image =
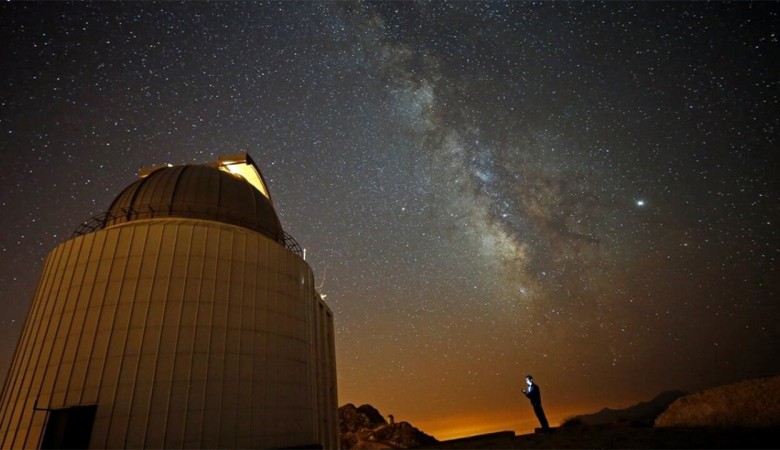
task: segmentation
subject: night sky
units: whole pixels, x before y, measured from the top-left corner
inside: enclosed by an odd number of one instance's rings
[[[780,211],[778,177],[780,3],[626,2],[452,2],[415,3],[287,2],[113,2],[59,3],[2,3],[0,15],[0,378],[6,373],[47,253],[90,217],[104,211],[141,168],[161,163],[207,163],[226,153],[249,152],[265,176],[284,228],[304,247],[319,288],[335,313],[339,403],[368,403],[441,439],[500,430],[527,432],[538,425],[522,389],[526,373],[535,375],[552,425],[572,415],[632,405],[671,388],[693,391],[747,378],[780,374]]]

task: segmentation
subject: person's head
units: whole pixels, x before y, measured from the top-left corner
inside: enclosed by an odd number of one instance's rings
[[[526,375],[525,379],[526,383],[530,386],[532,383],[533,385],[533,377],[530,375]]]

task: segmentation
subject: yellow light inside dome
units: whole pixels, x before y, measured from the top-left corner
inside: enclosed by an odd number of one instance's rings
[[[270,195],[260,173],[253,160],[246,154],[237,154],[220,157],[218,165],[219,169],[232,174],[240,176],[248,182],[266,197],[270,200]]]

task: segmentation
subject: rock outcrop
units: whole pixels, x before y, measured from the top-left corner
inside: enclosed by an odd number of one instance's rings
[[[734,428],[757,427],[780,427],[780,376],[775,377],[747,380],[699,392],[679,398],[655,420],[655,427],[711,427]]]
[[[660,394],[651,400],[645,402],[641,402],[633,406],[622,409],[613,409],[605,408],[596,413],[581,415],[576,416],[564,422],[561,426],[567,426],[584,425],[588,426],[611,425],[627,425],[637,427],[652,427],[656,418],[668,408],[670,404],[686,394],[684,391],[667,391]]]
[[[363,405],[357,408],[352,404],[347,404],[339,408],[339,432],[341,449],[375,449],[412,448],[437,443],[436,439],[414,427],[407,422],[390,423],[381,415],[377,409],[370,405]]]

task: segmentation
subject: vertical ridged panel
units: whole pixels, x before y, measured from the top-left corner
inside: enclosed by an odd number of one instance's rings
[[[130,259],[130,250],[135,230],[132,226],[103,230],[108,233],[107,241],[112,243],[113,254],[107,253],[103,264],[110,264],[109,272],[104,296],[102,298],[101,310],[96,337],[97,348],[95,354],[97,359],[92,362],[87,378],[88,388],[97,390],[97,401],[98,407],[90,445],[107,448],[108,432],[113,416],[113,404],[116,392],[115,388],[121,365],[124,336],[120,338],[119,333],[127,331],[126,322],[130,305],[125,301],[120,302]]]
[[[46,413],[31,410],[39,392],[41,407],[62,407],[98,403],[90,446],[95,448],[286,447],[328,441],[327,419],[321,416],[329,378],[322,373],[334,363],[318,361],[325,354],[322,318],[313,290],[313,277],[305,262],[263,235],[234,226],[183,219],[165,219],[124,224],[70,240],[54,249],[47,260],[2,397],[2,447],[33,447],[39,445]]]
[[[220,424],[220,416],[219,405],[222,393],[222,379],[225,369],[225,344],[224,339],[227,304],[225,297],[225,291],[227,283],[225,271],[229,270],[229,261],[222,258],[223,253],[230,249],[225,249],[223,229],[217,228],[208,230],[213,233],[207,241],[206,254],[208,275],[204,275],[203,293],[210,301],[211,308],[208,317],[199,317],[198,326],[208,330],[205,344],[206,360],[206,367],[205,388],[203,392],[203,406],[201,418],[201,431],[199,439],[199,445],[210,448],[216,448]]]
[[[116,281],[120,284],[116,315],[110,334],[109,353],[106,367],[109,378],[104,380],[103,384],[109,396],[113,394],[113,399],[107,433],[106,446],[110,448],[124,448],[127,436],[131,432],[128,428],[132,403],[138,370],[140,345],[142,337],[142,322],[148,307],[148,293],[151,287],[151,279],[143,276],[149,270],[143,263],[149,264],[149,256],[155,257],[157,253],[147,256],[144,252],[150,233],[150,227],[132,227],[126,264],[123,278]]]
[[[57,374],[59,373],[61,359],[67,336],[67,328],[70,322],[65,322],[64,317],[69,305],[73,300],[73,281],[76,276],[76,269],[78,258],[84,244],[84,239],[72,243],[64,249],[65,254],[63,259],[64,267],[51,295],[47,300],[52,306],[43,317],[43,324],[44,334],[38,338],[42,341],[41,349],[31,368],[33,372],[32,382],[26,392],[28,397],[25,403],[25,410],[29,410],[29,404],[39,401],[38,407],[43,408],[56,407],[58,404],[53,392]],[[31,441],[25,440],[25,445],[31,444],[34,439],[32,435],[34,430],[29,428]],[[59,297],[63,301],[54,301]]]
[[[96,325],[96,320],[87,325],[89,307],[95,297],[95,289],[98,270],[102,266],[95,263],[100,260],[105,246],[105,234],[90,235],[91,239],[85,239],[85,245],[82,250],[87,257],[80,257],[78,267],[84,266],[83,279],[73,281],[79,285],[77,297],[67,338],[67,343],[64,356],[72,366],[70,371],[67,365],[61,365],[63,369],[55,385],[55,391],[63,390],[63,406],[81,404],[84,391],[84,381],[88,364],[94,343],[93,335]]]
[[[113,317],[113,309],[109,306],[112,302],[111,275],[121,261],[114,257],[117,253],[117,248],[119,244],[118,233],[116,230],[102,234],[103,240],[101,259],[95,263],[98,267],[87,314],[85,322],[85,334],[84,339],[90,339],[94,342],[91,347],[83,346],[89,349],[87,371],[83,380],[84,386],[80,403],[85,404],[94,404],[98,402],[98,396],[100,381],[99,377],[104,368],[109,340],[107,327],[105,323],[109,322],[108,317]]]
[[[128,407],[127,431],[123,446],[125,448],[139,448],[143,446],[151,396],[154,379],[154,373],[157,356],[155,343],[159,338],[159,329],[160,301],[155,300],[164,299],[170,275],[163,270],[160,262],[165,254],[162,239],[164,226],[149,227],[143,246],[139,247],[141,259],[138,283],[139,287],[135,297],[128,335],[128,345],[125,351],[125,357],[134,356],[135,366],[128,364],[122,368],[126,370],[120,376],[120,383],[129,385],[131,394]],[[163,183],[165,178],[161,177]]]
[[[30,312],[24,326],[16,352],[16,356],[12,362],[4,387],[4,394],[0,402],[1,411],[0,412],[0,432],[3,436],[0,440],[0,448],[13,448],[19,430],[26,422],[32,425],[33,419],[23,420],[16,420],[15,414],[20,414],[24,403],[19,399],[23,392],[23,382],[30,373],[30,365],[37,353],[34,346],[39,342],[38,338],[45,330],[38,326],[42,323],[46,308],[52,303],[32,301]],[[55,283],[54,271],[49,269],[53,266],[58,266],[64,252],[60,251],[52,251],[46,259],[40,281],[36,293],[36,298],[47,298],[52,290]],[[16,447],[28,445],[23,442]],[[33,414],[33,410],[27,414]],[[17,428],[16,424],[21,424]]]
[[[163,229],[158,266],[158,276],[164,278],[166,282],[156,284],[157,290],[153,293],[147,325],[152,332],[146,334],[141,354],[154,359],[154,366],[151,370],[152,388],[144,409],[148,414],[138,414],[139,420],[146,422],[138,425],[145,430],[142,442],[135,445],[140,447],[163,448],[167,418],[166,414],[173,377],[173,368],[176,340],[176,335],[170,332],[177,330],[182,302],[183,286],[181,273],[178,277],[174,275],[174,268],[177,264],[176,251],[180,227],[169,223]],[[171,330],[165,334],[166,328]]]

